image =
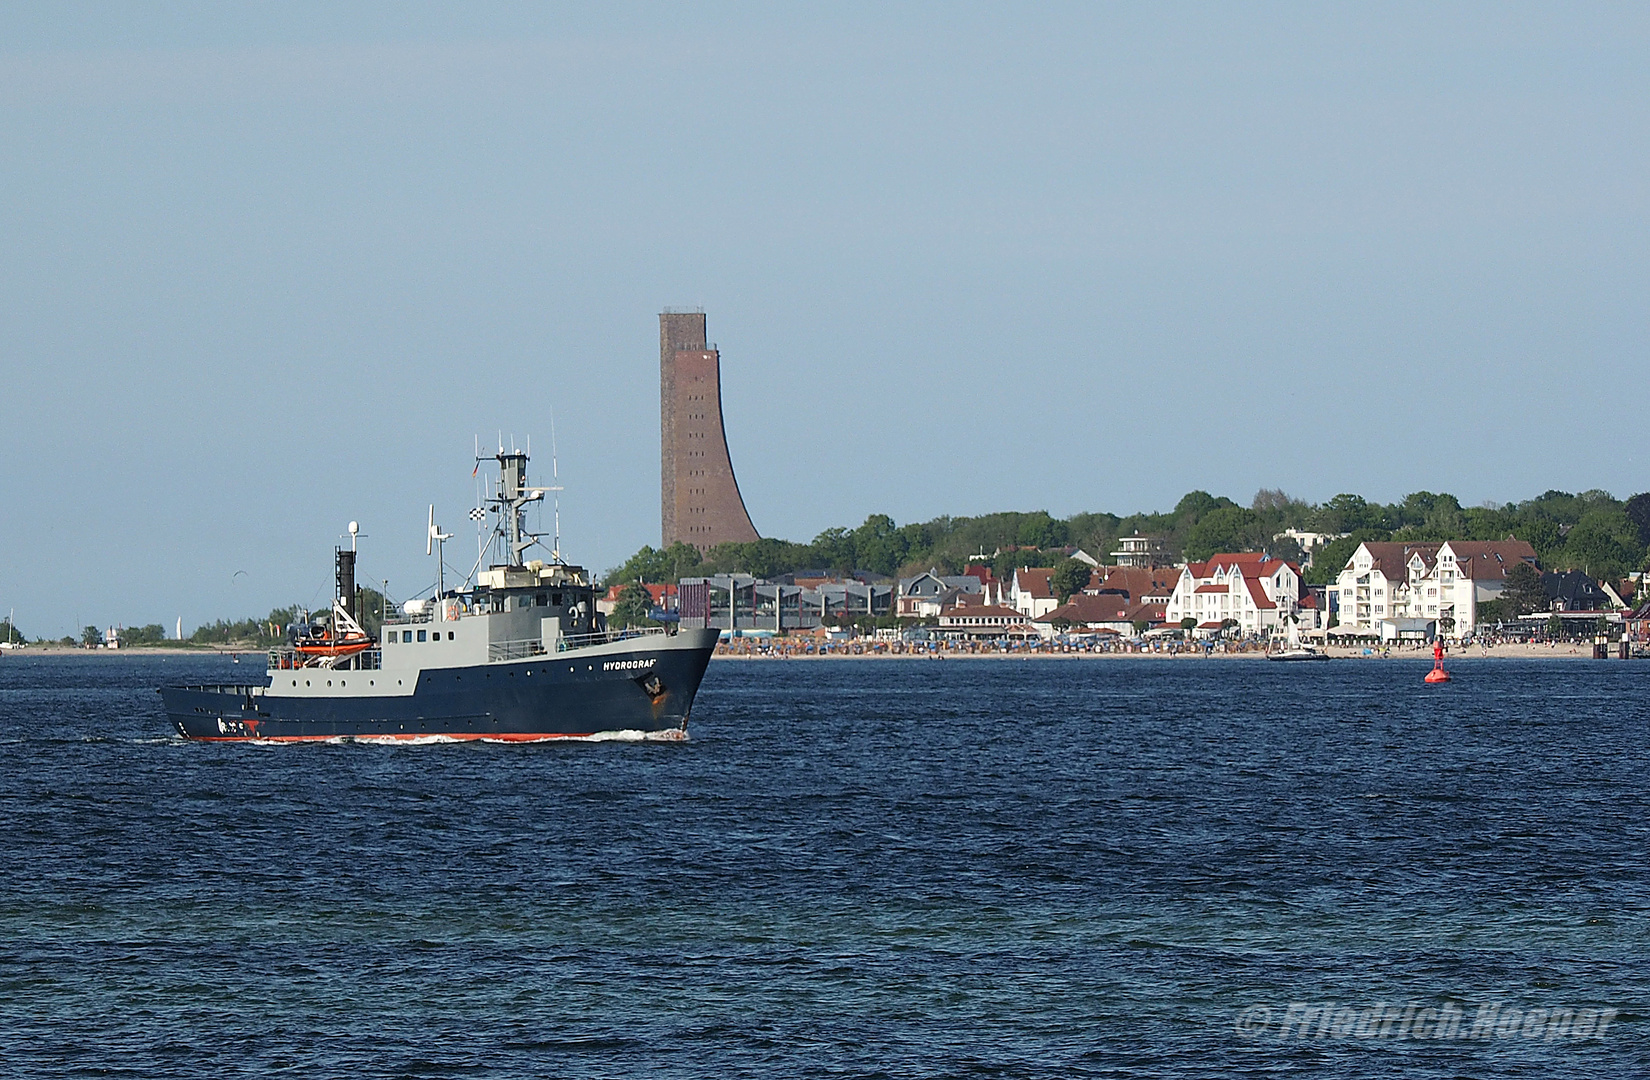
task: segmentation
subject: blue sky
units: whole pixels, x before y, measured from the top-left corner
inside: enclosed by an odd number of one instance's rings
[[[555,410],[567,554],[600,570],[658,538],[657,312],[703,305],[722,352],[729,440],[751,515],[763,534],[797,539],[883,511],[902,521],[999,509],[1164,510],[1194,487],[1246,500],[1261,486],[1320,501],[1344,490],[1388,500],[1424,487],[1475,502],[1602,487],[1623,496],[1650,487],[1643,425],[1650,157],[1650,18],[1641,7],[1210,5],[988,7],[705,5],[281,5],[0,5],[0,602],[29,633],[65,633],[84,623],[196,621],[327,599],[331,548],[351,518],[363,522],[363,572],[407,596],[435,578],[422,546],[426,506],[463,535],[473,439],[529,438],[544,471]]]

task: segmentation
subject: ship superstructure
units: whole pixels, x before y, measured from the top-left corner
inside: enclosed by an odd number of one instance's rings
[[[354,546],[336,552],[335,599],[327,616],[299,624],[285,645],[270,651],[266,682],[254,685],[169,687],[160,690],[175,728],[186,738],[213,740],[432,739],[540,740],[621,732],[680,736],[716,641],[716,630],[609,629],[595,606],[597,591],[583,568],[565,563],[554,546],[548,560],[523,558],[542,538],[525,529],[526,509],[552,489],[527,485],[527,453],[498,451],[499,478],[485,511],[493,520],[492,534],[465,583],[448,591],[442,571],[433,597],[407,602],[373,640],[361,626],[356,605]],[[427,550],[449,538],[436,527],[432,508]],[[481,568],[490,552],[500,560]]]

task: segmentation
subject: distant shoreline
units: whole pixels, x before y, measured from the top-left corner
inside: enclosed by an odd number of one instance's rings
[[[751,652],[725,652],[718,650],[712,660],[764,661],[875,660],[945,660],[968,659],[999,660],[1035,660],[1264,661],[1267,654],[1257,651],[1204,653],[1200,650],[1174,653],[1157,651],[1053,652],[1049,651],[905,653],[882,652],[805,654],[782,654]],[[1508,643],[1484,648],[1457,649],[1446,652],[1445,664],[1464,659],[1593,659],[1590,645],[1533,645]],[[1396,648],[1386,655],[1376,648],[1367,656],[1361,648],[1331,646],[1324,650],[1331,659],[1368,661],[1403,660],[1432,663],[1431,649]]]
[[[867,651],[862,653],[788,654],[729,652],[718,650],[711,658],[716,661],[923,660],[985,659],[990,660],[1092,660],[1263,661],[1266,654],[1257,651],[1204,653],[1200,650],[1174,653],[1153,651],[1059,652],[1042,651],[986,652],[898,653]],[[114,650],[77,648],[59,645],[30,646],[25,649],[0,651],[0,662],[11,656],[101,657],[140,656],[210,656],[261,655],[266,648],[213,645],[193,645],[186,647],[133,646]],[[1446,662],[1463,659],[1593,659],[1589,644],[1538,645],[1506,643],[1484,648],[1455,649],[1446,652]],[[1333,659],[1377,661],[1384,660],[1432,661],[1430,649],[1398,648],[1385,655],[1378,648],[1366,656],[1362,648],[1331,646],[1324,650]]]
[[[8,655],[21,656],[54,655],[59,656],[99,656],[116,657],[126,655],[158,656],[260,654],[267,652],[266,648],[257,646],[239,647],[223,645],[194,645],[174,647],[158,646],[133,646],[116,649],[87,649],[56,644],[42,645],[30,644],[26,648],[11,650],[0,650],[0,658]]]

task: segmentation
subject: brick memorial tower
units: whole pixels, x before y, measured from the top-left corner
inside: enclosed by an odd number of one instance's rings
[[[706,341],[704,312],[675,312],[667,309],[660,317],[662,489],[662,545],[667,548],[676,541],[687,542],[703,552],[722,542],[747,542],[760,539],[742,501],[726,443],[721,406],[718,350]]]

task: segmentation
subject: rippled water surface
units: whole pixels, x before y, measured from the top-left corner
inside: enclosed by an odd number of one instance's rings
[[[1453,685],[1424,687],[1425,660],[1273,665],[1244,661],[846,661],[712,664],[686,743],[245,746],[186,744],[170,736],[154,687],[164,681],[227,681],[248,671],[220,658],[19,656],[0,662],[0,1076],[571,1076],[1622,1076],[1650,1074],[1650,892],[1646,693],[1650,664],[1458,660]],[[1617,1010],[1602,1035],[1581,1038],[1535,1021],[1480,1039],[1407,1037],[1395,1020],[1404,1006],[1474,1010],[1488,1002],[1522,1010]],[[1334,1020],[1389,1005],[1394,1022],[1339,1034]],[[1331,1009],[1286,1035],[1290,1002]]]

